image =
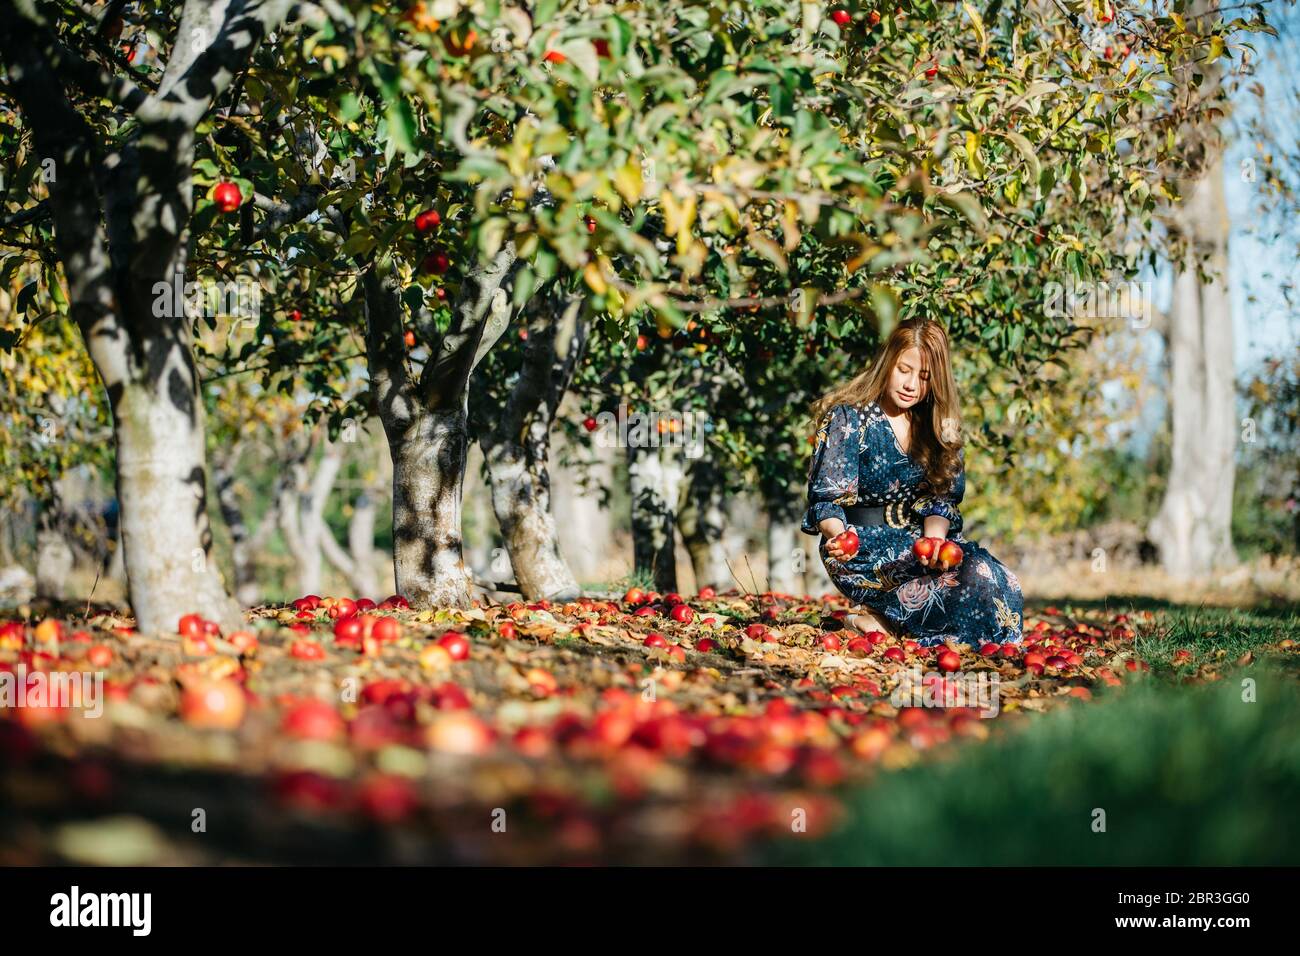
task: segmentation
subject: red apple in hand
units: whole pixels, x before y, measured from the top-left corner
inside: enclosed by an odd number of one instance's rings
[[[855,530],[851,528],[842,532],[831,539],[830,544],[839,548],[844,553],[844,560],[852,558],[859,551],[860,541]]]
[[[963,558],[963,553],[961,548],[956,542],[950,541],[944,541],[937,552],[937,557],[940,564],[946,571],[960,564]]]
[[[915,542],[912,549],[915,556],[924,563],[936,555],[942,545],[940,539],[929,537],[922,537]]]

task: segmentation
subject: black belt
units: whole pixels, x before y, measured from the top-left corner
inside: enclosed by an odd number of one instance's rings
[[[911,510],[912,502],[894,501],[881,506],[848,506],[844,507],[847,522],[854,525],[865,526],[887,525],[897,528],[907,528],[912,521]]]

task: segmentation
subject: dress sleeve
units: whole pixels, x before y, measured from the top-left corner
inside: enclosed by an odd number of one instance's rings
[[[837,404],[827,411],[818,425],[808,475],[808,506],[800,530],[809,535],[820,535],[819,522],[831,517],[838,518],[848,526],[843,506],[857,504],[858,496],[861,423],[855,409],[851,405]]]
[[[949,535],[962,531],[963,519],[958,506],[964,496],[965,487],[964,450],[960,454],[960,466],[951,490],[947,494],[941,495],[920,497],[913,504],[913,513],[920,522],[930,516],[939,516],[945,518],[950,522]]]

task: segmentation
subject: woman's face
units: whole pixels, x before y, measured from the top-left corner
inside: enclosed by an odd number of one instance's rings
[[[906,410],[924,400],[928,393],[928,384],[929,372],[923,368],[921,351],[916,347],[909,347],[901,352],[898,356],[890,376],[889,389],[892,400],[900,409]]]

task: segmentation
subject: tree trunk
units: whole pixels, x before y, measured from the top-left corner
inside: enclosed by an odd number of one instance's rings
[[[1165,571],[1176,578],[1189,579],[1234,565],[1237,559],[1231,536],[1237,426],[1232,316],[1226,280],[1228,223],[1223,188],[1221,158],[1216,146],[1201,178],[1184,187],[1184,203],[1176,224],[1189,246],[1175,279],[1169,320],[1168,353],[1170,375],[1171,465],[1164,501],[1148,529],[1149,537],[1157,544]],[[1203,262],[1210,281],[1202,282],[1198,273],[1198,259]]]
[[[468,606],[470,582],[462,557],[461,510],[467,443],[465,416],[460,408],[422,415],[407,434],[389,444],[393,454],[393,530],[395,573],[398,592],[416,607]]]
[[[322,554],[332,567],[346,578],[349,588],[356,597],[374,597],[378,595],[379,584],[375,569],[374,535],[376,507],[373,495],[364,488],[353,504],[353,514],[348,526],[348,545],[346,549],[337,541],[322,516],[318,520],[318,539]]]
[[[818,551],[819,538],[814,538],[800,533],[800,545],[804,552],[804,593],[816,599],[828,594],[834,595],[839,593],[828,573]]]
[[[553,287],[537,298],[531,311],[521,371],[498,419],[480,430],[479,442],[484,452],[491,482],[493,508],[504,539],[516,581],[525,599],[572,600],[580,594],[578,585],[561,552],[551,501],[550,434],[557,410],[586,346],[587,324],[582,315],[583,300],[580,296],[560,297]]]
[[[799,519],[786,513],[783,509],[769,506],[768,513],[767,555],[768,559],[768,591],[785,594],[800,594],[803,590],[804,553],[800,540]]]
[[[10,91],[31,124],[37,150],[54,161],[59,174],[49,189],[56,249],[68,281],[70,310],[108,395],[114,419],[120,523],[131,604],[142,632],[175,631],[180,616],[195,611],[229,628],[243,623],[239,607],[229,596],[211,554],[202,402],[193,351],[193,324],[182,302],[160,311],[155,285],[184,281],[194,194],[193,179],[195,129],[251,58],[256,45],[287,16],[289,0],[246,4],[185,1],[176,27],[177,38],[155,92],[149,93],[129,80],[90,69],[68,69],[70,54],[30,5],[0,4],[0,52],[5,57]],[[74,108],[63,87],[73,81],[134,114],[124,140],[105,140]]]
[[[378,502],[369,488],[362,490],[353,504],[353,514],[348,526],[348,544],[354,568],[347,575],[354,591],[359,595],[379,599],[380,593],[376,565],[375,533]]]
[[[243,506],[239,500],[236,473],[238,453],[233,451],[229,459],[219,458],[214,462],[213,473],[219,507],[231,537],[232,545],[232,562],[234,574],[234,596],[244,607],[253,607],[261,601],[261,591],[257,579],[257,553],[256,537],[252,532],[245,517]]]
[[[41,506],[36,529],[36,557],[35,596],[40,599],[62,600],[70,596],[67,591],[69,578],[75,565],[75,556],[66,532],[66,524],[56,499]]]
[[[175,632],[180,616],[194,612],[232,629],[243,623],[240,608],[230,597],[212,554],[212,535],[207,508],[203,408],[196,388],[197,379],[188,350],[170,350],[167,371],[161,370],[150,380],[119,384],[113,404],[117,457],[117,494],[121,505],[120,528],[131,601],[141,632]]]
[[[395,579],[398,593],[416,607],[469,606],[472,581],[463,561],[461,514],[464,473],[467,458],[468,384],[471,371],[501,336],[510,319],[508,289],[518,264],[514,245],[507,242],[490,262],[472,269],[461,283],[447,332],[434,336],[429,355],[417,379],[408,368],[402,316],[401,288],[389,262],[371,263],[363,274],[368,365],[375,400],[388,442],[393,465],[393,527]]]
[[[726,554],[723,544],[723,534],[726,518],[723,476],[707,452],[690,462],[678,502],[677,525],[691,560],[697,590],[708,585],[720,590],[730,585],[731,575],[726,563]]]
[[[675,515],[673,505],[675,499],[668,498],[666,488],[670,478],[662,456],[672,450],[638,441],[629,441],[627,452],[631,501],[631,517],[635,573],[650,575],[655,590],[667,592],[676,591],[675,543],[674,538]]]

